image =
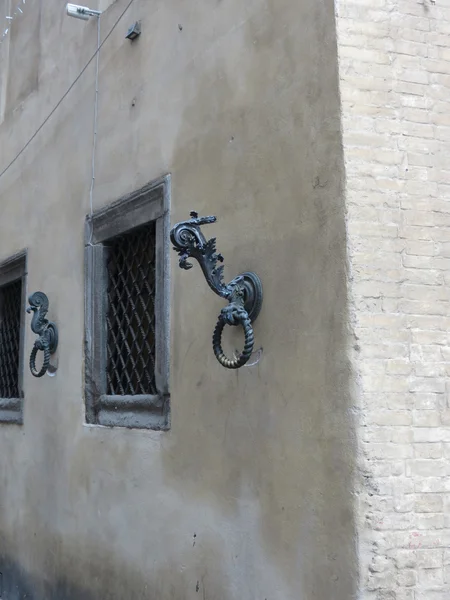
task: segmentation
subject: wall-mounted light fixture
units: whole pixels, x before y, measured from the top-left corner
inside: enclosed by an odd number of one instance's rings
[[[254,272],[245,272],[236,277],[228,284],[223,284],[223,266],[218,266],[217,262],[223,262],[223,256],[216,251],[216,238],[207,241],[200,229],[201,225],[217,222],[215,216],[201,217],[195,212],[190,212],[191,219],[177,224],[172,229],[170,235],[171,241],[180,257],[178,266],[187,270],[194,266],[186,260],[190,257],[195,258],[199,263],[209,287],[219,296],[228,300],[229,305],[223,308],[219,316],[213,335],[213,348],[216,358],[223,367],[230,369],[238,369],[247,363],[253,351],[254,335],[251,323],[256,320],[262,306],[263,294],[261,280]],[[241,325],[244,330],[245,338],[244,349],[239,355],[230,360],[222,351],[222,333],[225,325],[236,326]]]
[[[130,27],[127,33],[126,38],[132,41],[139,37],[141,33],[141,25],[139,21],[137,21]]]
[[[30,369],[33,376],[38,377],[42,377],[47,372],[50,362],[51,354],[55,354],[58,344],[58,332],[56,324],[45,319],[49,306],[48,298],[45,293],[39,291],[32,294],[29,298],[29,307],[26,312],[30,313],[33,312],[31,327],[32,331],[39,336],[36,340],[30,356]],[[42,366],[39,372],[36,368],[36,358],[38,351],[44,352],[44,358]]]
[[[93,10],[83,6],[68,3],[66,6],[67,15],[76,18],[84,20],[89,20],[90,16],[95,16],[99,17],[101,15],[101,11]]]

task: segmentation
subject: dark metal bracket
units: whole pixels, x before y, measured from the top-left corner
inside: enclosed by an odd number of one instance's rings
[[[261,279],[254,272],[246,272],[239,275],[227,284],[223,282],[223,265],[217,266],[224,261],[222,254],[216,252],[216,237],[206,240],[200,228],[202,225],[216,223],[216,216],[199,217],[197,212],[190,212],[191,219],[176,224],[172,229],[170,235],[171,241],[180,258],[179,265],[183,269],[187,270],[192,268],[192,263],[188,262],[188,258],[193,258],[198,261],[208,284],[212,291],[229,302],[228,306],[224,307],[220,313],[213,337],[213,348],[216,358],[225,368],[234,369],[240,368],[247,363],[253,351],[254,341],[254,335],[251,323],[255,321],[259,314],[262,304],[263,294]],[[225,325],[235,326],[242,325],[245,336],[244,350],[236,357],[232,359],[227,358],[222,349],[221,338]]]
[[[37,377],[41,377],[47,372],[50,362],[50,356],[55,353],[58,345],[58,332],[56,324],[45,319],[49,306],[48,297],[43,292],[37,291],[29,297],[29,307],[26,312],[30,313],[33,312],[31,327],[32,331],[39,336],[36,340],[30,356],[30,369],[33,376]],[[44,352],[44,358],[42,366],[39,372],[36,368],[36,358],[38,351]]]

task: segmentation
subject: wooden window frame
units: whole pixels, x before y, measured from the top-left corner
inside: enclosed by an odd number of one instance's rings
[[[170,176],[166,176],[149,184],[143,188],[86,217],[85,236],[85,389],[86,423],[113,427],[141,428],[159,430],[167,430],[170,426],[169,363],[170,340],[169,317],[169,289]],[[114,396],[107,395],[106,362],[107,329],[106,325],[107,297],[106,242],[152,221],[156,224],[156,235],[155,346],[155,380],[158,395]]]

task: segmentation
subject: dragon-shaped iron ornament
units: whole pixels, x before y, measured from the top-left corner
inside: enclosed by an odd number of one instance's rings
[[[56,324],[45,319],[49,306],[48,297],[43,292],[37,291],[30,296],[28,301],[30,306],[27,310],[28,313],[33,312],[31,327],[32,331],[39,336],[35,342],[30,357],[30,369],[33,376],[37,377],[41,377],[47,372],[50,362],[50,356],[56,351],[58,344],[58,332]],[[39,372],[36,368],[36,358],[38,351],[44,352],[44,356],[43,363]]]
[[[253,351],[254,341],[253,329],[251,323],[256,320],[261,308],[263,296],[262,286],[260,278],[254,272],[246,272],[236,277],[226,285],[223,281],[223,274],[224,266],[217,264],[223,262],[223,257],[216,249],[216,237],[206,240],[200,228],[202,225],[216,223],[216,216],[198,217],[198,213],[192,211],[190,219],[177,224],[171,229],[170,238],[175,250],[179,255],[179,266],[183,269],[187,270],[192,268],[192,263],[188,262],[188,258],[193,258],[197,260],[209,286],[215,293],[229,302],[228,306],[224,307],[220,314],[213,335],[213,349],[217,359],[224,368],[235,369],[239,368],[247,363]],[[237,357],[230,359],[223,353],[221,341],[225,325],[237,326],[242,325],[245,336],[244,350]]]

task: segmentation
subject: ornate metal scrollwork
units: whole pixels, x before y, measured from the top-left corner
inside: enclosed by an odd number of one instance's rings
[[[191,219],[176,224],[172,229],[170,235],[173,246],[180,256],[179,266],[186,270],[192,268],[192,263],[188,262],[188,258],[193,258],[198,261],[209,286],[215,293],[229,302],[228,306],[224,307],[219,315],[213,336],[213,349],[217,359],[224,368],[235,369],[239,368],[247,363],[253,351],[254,339],[253,329],[251,324],[257,317],[261,308],[263,296],[261,281],[255,273],[251,272],[242,273],[227,284],[223,282],[223,265],[217,266],[224,260],[222,255],[216,251],[216,238],[206,239],[200,229],[201,225],[215,223],[216,216],[198,217],[198,213],[190,212]],[[237,357],[230,359],[223,353],[221,339],[225,325],[236,326],[241,325],[244,330],[245,338],[244,349]]]
[[[41,377],[47,372],[50,362],[50,356],[56,351],[58,343],[58,332],[56,324],[45,319],[49,306],[49,302],[47,296],[43,292],[37,291],[29,297],[29,307],[26,312],[30,313],[33,312],[31,327],[32,331],[39,336],[36,340],[30,356],[30,369],[33,376],[37,377]],[[44,352],[44,357],[42,366],[39,372],[36,368],[36,358],[38,351]]]

